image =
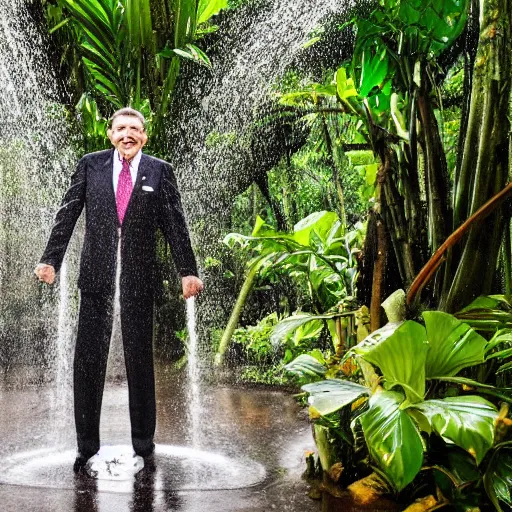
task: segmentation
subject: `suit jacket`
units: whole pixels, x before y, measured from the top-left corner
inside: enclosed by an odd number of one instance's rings
[[[156,249],[156,229],[160,228],[171,249],[176,268],[181,276],[197,275],[197,270],[175,177],[170,164],[142,153],[136,180],[123,222],[121,233],[121,292],[129,290],[135,293],[152,294],[155,281]],[[58,271],[76,223],[85,206],[85,235],[82,252],[78,285],[83,292],[112,294],[115,284],[116,260],[120,226],[118,218],[112,178],[114,149],[86,154],[78,163],[69,188],[65,194],[41,261],[51,265]]]

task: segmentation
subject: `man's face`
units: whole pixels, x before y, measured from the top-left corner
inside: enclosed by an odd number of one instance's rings
[[[109,138],[114,147],[116,147],[121,157],[127,160],[131,160],[144,145],[148,139],[142,123],[137,117],[128,115],[122,115],[115,118],[111,128],[106,132]]]

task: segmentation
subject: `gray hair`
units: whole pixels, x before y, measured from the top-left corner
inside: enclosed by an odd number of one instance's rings
[[[140,120],[145,130],[145,119],[142,113],[130,107],[124,107],[124,108],[117,110],[110,118],[108,122],[108,127],[111,128],[115,119],[120,116],[130,116],[135,117]]]

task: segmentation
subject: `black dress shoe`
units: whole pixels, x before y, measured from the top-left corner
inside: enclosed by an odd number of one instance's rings
[[[73,471],[78,474],[85,474],[86,472],[87,466],[88,460],[89,462],[90,457],[83,455],[79,453],[76,458],[73,467]]]
[[[153,454],[155,449],[155,445],[152,440],[141,442],[140,440],[132,439],[132,444],[136,455],[140,456],[145,458]]]

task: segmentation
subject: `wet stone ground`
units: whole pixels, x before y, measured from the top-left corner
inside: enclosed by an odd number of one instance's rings
[[[171,371],[167,365],[157,365],[158,424],[155,440],[157,444],[154,468],[146,467],[134,476],[100,473],[100,478],[76,477],[71,469],[74,458],[74,428],[69,390],[57,396],[54,387],[21,385],[19,375],[8,375],[0,385],[0,510],[31,512],[124,512],[181,511],[185,512],[276,511],[312,512],[320,510],[320,504],[307,497],[308,485],[300,478],[304,468],[304,452],[314,447],[306,412],[300,409],[290,395],[279,391],[206,383],[199,384],[192,395],[185,371]],[[110,449],[131,457],[127,387],[123,379],[107,381],[103,404],[101,429],[103,452],[108,458]]]

